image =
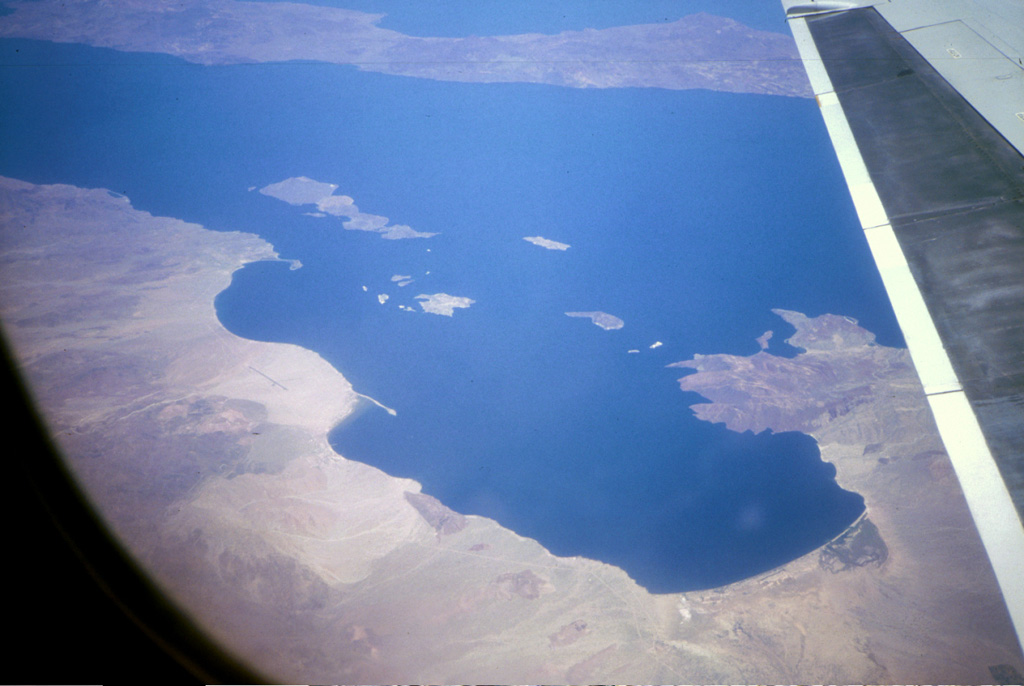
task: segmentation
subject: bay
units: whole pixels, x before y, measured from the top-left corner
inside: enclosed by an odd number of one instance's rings
[[[225,327],[251,339],[297,343],[320,353],[367,395],[396,410],[395,417],[369,404],[331,434],[341,454],[423,482],[424,490],[459,512],[489,516],[562,555],[582,555],[617,564],[652,591],[676,591],[727,583],[782,564],[841,532],[863,509],[860,497],[840,490],[808,436],[736,434],[695,420],[687,406],[700,399],[680,392],[666,364],[701,353],[753,354],[762,331],[776,329],[772,350],[792,356],[772,307],[853,316],[888,345],[903,342],[861,236],[814,101],[700,91],[576,90],[525,84],[456,84],[361,73],[350,67],[304,63],[202,67],[159,56],[5,40],[0,47],[12,66],[3,70],[0,118],[8,144],[0,152],[0,173],[39,183],[68,183],[123,192],[140,209],[197,222],[214,229],[257,232],[303,269],[270,262],[244,267],[215,304]],[[390,242],[251,190],[295,175],[335,184],[365,211],[437,237]],[[438,292],[475,300],[449,317],[423,312],[415,296]],[[625,320],[623,329],[605,331],[567,311],[604,311]],[[537,234],[572,246],[552,252],[522,240]],[[399,287],[396,274],[414,279]]]

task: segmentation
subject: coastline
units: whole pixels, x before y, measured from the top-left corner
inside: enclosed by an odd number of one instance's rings
[[[794,362],[772,357],[703,356],[697,364],[724,363],[710,385],[728,389],[754,379],[775,427],[796,423],[813,436],[844,487],[862,494],[890,553],[886,560],[833,572],[821,565],[820,549],[764,575],[705,592],[651,596],[617,568],[590,559],[554,557],[543,547],[482,517],[465,517],[464,526],[446,526],[457,514],[429,508],[434,524],[406,498],[420,485],[340,457],[327,444],[327,434],[351,412],[359,396],[337,370],[313,352],[293,345],[243,340],[221,327],[212,302],[242,264],[278,257],[269,244],[251,234],[223,233],[142,212],[105,191],[29,184],[0,178],[6,228],[0,263],[0,314],[36,396],[73,470],[118,535],[165,588],[225,645],[284,680],[503,682],[621,681],[676,682],[985,680],[988,666],[1020,659],[999,614],[999,599],[954,481],[929,429],[927,409],[900,351],[867,345],[854,328],[842,343]],[[788,364],[849,375],[833,405],[807,407],[772,371]],[[891,362],[897,374],[864,373],[863,360]],[[738,409],[721,404],[703,409],[709,422]],[[803,318],[800,324],[842,326],[839,321]],[[988,620],[982,633],[976,625],[979,613]],[[853,392],[867,382],[875,393]],[[901,423],[885,418],[897,409]]]

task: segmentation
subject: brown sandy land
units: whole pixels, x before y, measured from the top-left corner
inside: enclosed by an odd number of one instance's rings
[[[878,666],[870,681],[991,680],[979,663],[1021,663],[1020,653],[1003,604],[951,466],[939,440],[907,352],[874,344],[874,336],[846,318],[828,315],[810,319],[799,313],[775,310],[798,331],[788,342],[806,351],[791,361],[762,352],[747,358],[714,354],[677,365],[697,369],[699,373],[680,379],[680,385],[714,401],[724,392],[731,399],[693,407],[700,418],[725,422],[732,430],[799,430],[816,437],[824,460],[836,465],[838,484],[865,497],[867,517],[876,527],[889,553],[884,563],[835,573],[826,570],[827,554],[811,555],[761,578],[737,584],[727,604],[749,595],[756,601],[739,612],[761,627],[765,622],[755,616],[764,610],[755,590],[775,586],[772,606],[799,626],[799,651],[793,635],[768,630],[761,641],[788,641],[793,655],[856,652]],[[778,602],[793,597],[797,597],[818,607],[815,623],[808,624],[806,610]],[[723,607],[715,592],[692,595],[693,602]],[[821,679],[847,680],[836,658],[834,671],[820,675]],[[816,589],[811,595],[802,590],[809,581]],[[847,636],[854,640],[836,641],[834,636]],[[803,575],[789,573],[804,566]]]
[[[235,0],[123,0],[119,2],[43,0],[5,3],[14,13],[0,17],[0,36],[78,43],[121,50],[164,53],[202,64],[226,64],[304,60],[356,65],[362,70],[448,81],[541,83],[573,87],[655,87],[673,89],[696,88],[807,97],[811,95],[805,73],[790,36],[754,30],[729,19],[705,14],[692,15],[670,23],[569,31],[553,35],[532,34],[457,38],[412,37],[376,26],[383,15],[297,3],[242,2]]]
[[[175,220],[153,217],[102,191],[1,181],[3,231],[0,248],[0,318],[71,465],[112,525],[166,588],[224,643],[283,681],[476,682],[974,682],[990,680],[989,664],[1021,665],[1020,653],[979,543],[904,352],[872,344],[871,335],[842,318],[779,313],[798,329],[792,342],[809,350],[798,358],[709,356],[681,364],[699,370],[681,381],[714,402],[696,408],[699,415],[738,430],[758,426],[811,432],[843,485],[864,495],[877,536],[864,523],[840,545],[814,552],[770,573],[718,590],[653,596],[617,568],[582,558],[561,558],[487,519],[448,513],[440,502],[406,497],[420,486],[332,453],[326,432],[351,410],[356,397],[348,383],[316,354],[293,346],[245,341],[222,329],[211,304],[234,270],[248,261],[276,258],[269,245],[249,234],[214,232]],[[576,621],[587,625],[574,640],[554,640]],[[884,540],[885,559],[856,556],[876,548]]]

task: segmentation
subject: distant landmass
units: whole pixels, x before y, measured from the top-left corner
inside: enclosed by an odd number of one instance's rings
[[[906,351],[877,345],[872,334],[845,317],[776,310],[795,330],[788,343],[802,350],[796,357],[704,355],[678,362],[681,389],[704,396],[693,411],[734,431],[805,431],[814,436],[841,485],[864,496],[867,511],[859,521],[824,547],[772,571],[727,587],[654,596],[614,566],[579,557],[559,557],[490,519],[456,513],[409,481],[333,453],[326,433],[353,412],[361,398],[348,381],[317,354],[294,345],[244,340],[220,326],[212,301],[246,262],[279,259],[269,243],[251,234],[218,231],[136,210],[128,198],[67,185],[42,186],[0,177],[4,222],[0,253],[0,317],[16,358],[69,466],[113,530],[164,590],[230,649],[280,682],[329,683],[764,683],[982,683],[1017,669],[1023,660],[1009,618]],[[658,507],[653,503],[608,503],[602,507]]]
[[[809,97],[812,91],[790,36],[751,29],[731,19],[700,13],[667,23],[561,32],[555,35],[534,34],[456,38],[413,37],[376,26],[384,15],[299,3],[244,2],[237,0],[157,0],[136,3],[88,1],[16,0],[3,3],[12,13],[0,17],[0,37],[30,38],[111,48],[124,51],[164,53],[208,65],[305,60],[354,65],[362,70],[446,81],[539,83],[580,88],[645,87],[676,89],[702,88],[723,91]]]

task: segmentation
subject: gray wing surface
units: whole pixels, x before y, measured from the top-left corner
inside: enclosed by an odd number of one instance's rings
[[[935,417],[1020,638],[1024,638],[1024,275],[1024,6],[1019,0],[872,0],[841,2],[783,0],[788,20],[838,156],[858,214]]]

